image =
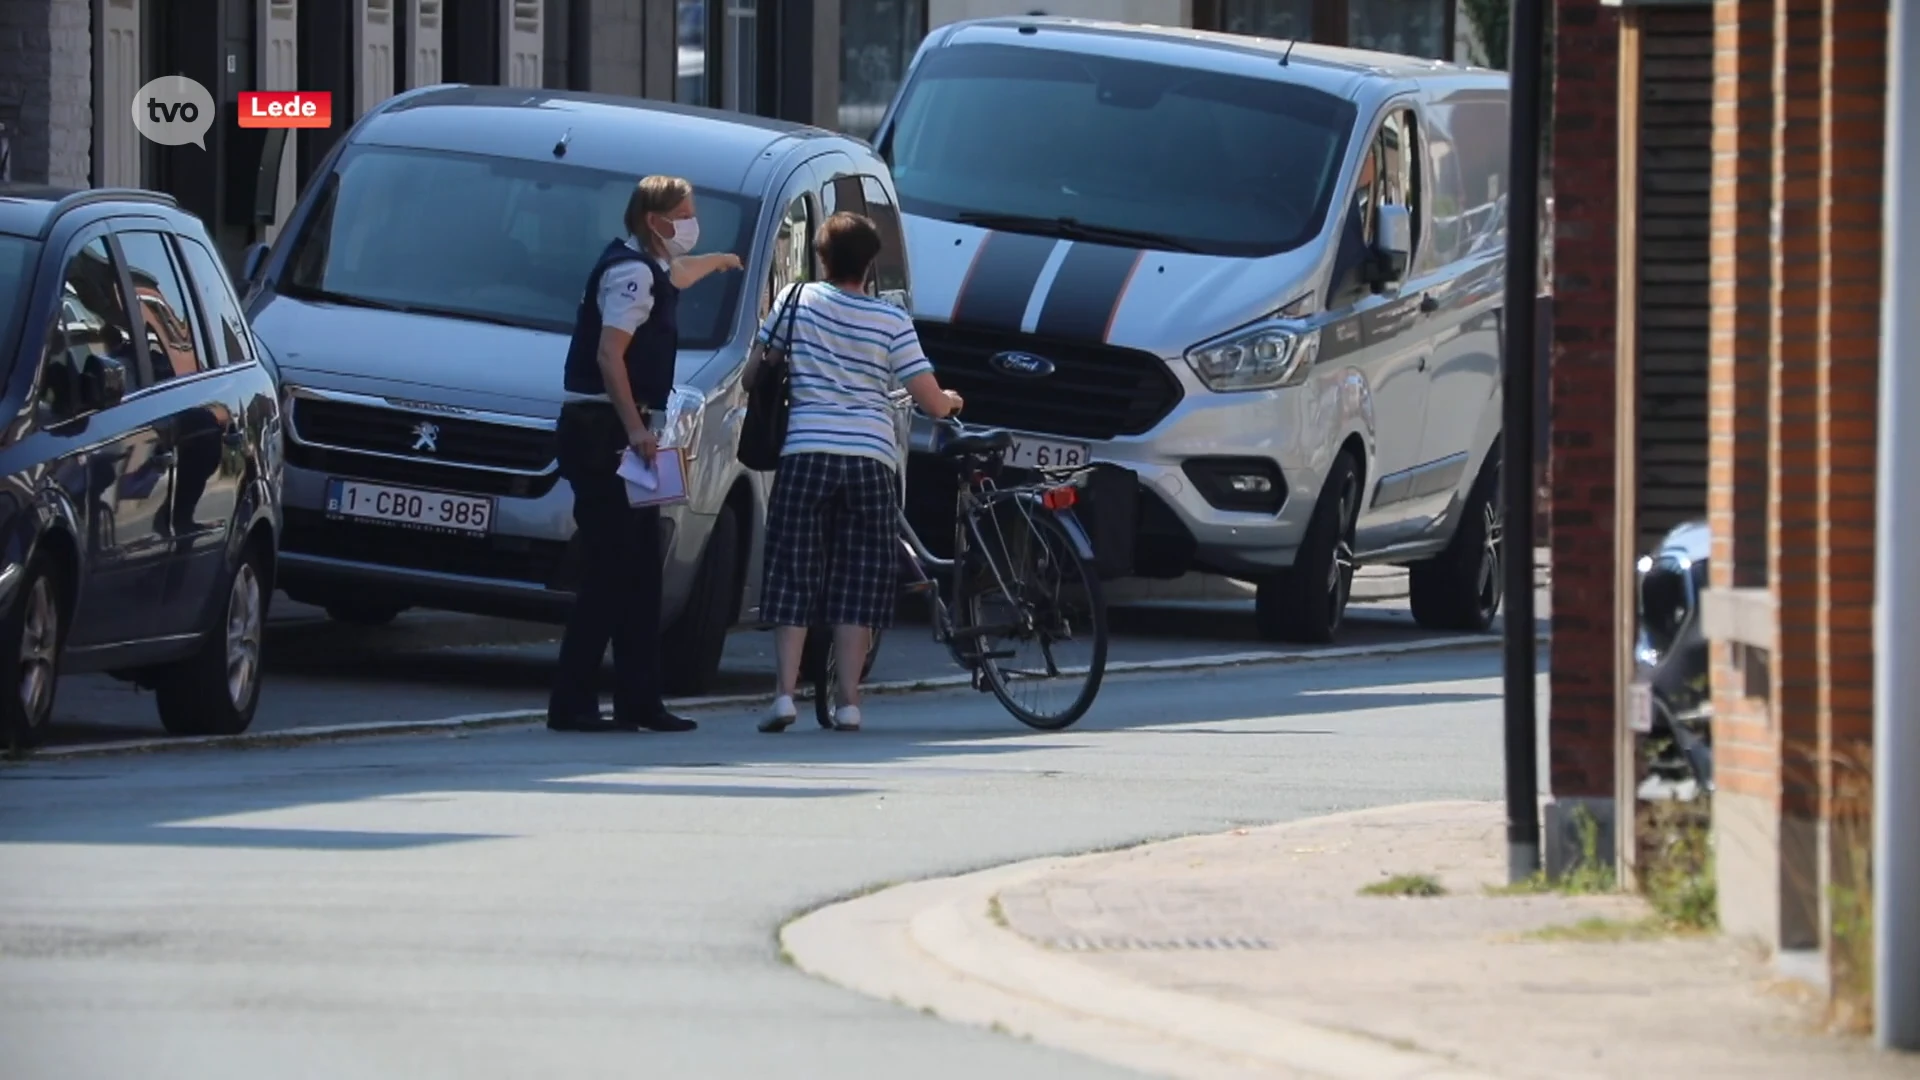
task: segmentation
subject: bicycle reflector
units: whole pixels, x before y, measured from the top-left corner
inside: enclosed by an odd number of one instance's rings
[[[1041,495],[1041,503],[1047,510],[1056,512],[1073,507],[1077,500],[1077,489],[1071,486],[1062,486],[1046,490]]]

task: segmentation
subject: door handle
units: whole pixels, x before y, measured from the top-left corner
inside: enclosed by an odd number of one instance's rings
[[[153,453],[150,458],[150,463],[164,467],[172,467],[176,462],[176,453],[172,448]]]
[[[1420,311],[1424,314],[1431,314],[1438,310],[1440,304],[1438,299],[1433,294],[1429,293],[1423,295],[1420,304]]]
[[[1426,371],[1428,366],[1428,357],[1422,355],[1417,362],[1417,371],[1422,373]]]

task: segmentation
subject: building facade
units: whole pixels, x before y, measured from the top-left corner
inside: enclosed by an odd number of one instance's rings
[[[1915,214],[1889,167],[1888,147],[1902,144],[1889,85],[1920,58],[1911,21],[1900,36],[1890,0],[1558,0],[1556,15],[1553,144],[1556,207],[1555,332],[1551,365],[1553,564],[1550,748],[1553,804],[1589,806],[1620,829],[1619,858],[1632,871],[1643,751],[1626,692],[1636,611],[1634,561],[1667,526],[1704,519],[1712,532],[1710,581],[1699,606],[1711,644],[1715,789],[1710,804],[1719,916],[1726,931],[1768,946],[1787,973],[1828,990],[1836,1006],[1871,998],[1874,943],[1902,942],[1908,964],[1881,965],[1882,1029],[1919,1040],[1915,913],[1910,892],[1874,908],[1875,877],[1899,870],[1912,885],[1915,819],[1874,810],[1912,804],[1918,780],[1909,769],[1874,760],[1891,744],[1914,746],[1914,699],[1875,692],[1913,641],[1875,640],[1876,580],[1886,575],[1877,506],[1899,487],[1882,458],[1882,370],[1899,352],[1886,335],[1917,285],[1888,279],[1895,214]]]
[[[1035,12],[1115,18],[1330,42],[1442,57],[1472,57],[1472,39],[1450,0],[1084,0],[1039,4],[983,0],[8,0],[0,6],[0,134],[12,179],[78,185],[149,187],[170,192],[204,219],[230,257],[273,231],[275,220],[351,121],[393,93],[441,81],[573,89],[651,97],[809,122],[863,136],[874,130],[927,30],[962,18]],[[184,74],[209,88],[219,108],[231,111],[245,90],[326,90],[340,119],[331,129],[299,132],[284,145],[217,121],[205,149],[150,145],[133,128],[130,103],[139,87],[161,74]]]

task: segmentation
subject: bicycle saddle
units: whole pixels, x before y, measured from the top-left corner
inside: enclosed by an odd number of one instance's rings
[[[942,455],[950,458],[981,457],[1006,451],[1013,441],[1011,433],[1003,430],[964,434],[951,438],[941,448]]]

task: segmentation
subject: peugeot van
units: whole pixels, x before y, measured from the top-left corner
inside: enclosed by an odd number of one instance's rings
[[[1018,431],[1010,465],[1040,467],[1101,463],[1133,476],[1120,513],[1135,575],[1170,579],[1196,570],[1257,583],[1257,620],[1264,636],[1314,643],[1335,639],[1358,563],[1410,566],[1413,614],[1425,627],[1486,630],[1502,602],[1499,461],[1508,83],[1503,74],[1403,56],[1167,28],[1024,16],[953,23],[928,36],[875,137],[899,190],[915,280],[913,302],[922,342],[944,382],[967,397],[969,421]],[[914,518],[948,513],[939,471],[919,462],[912,475]]]
[[[671,694],[706,692],[716,676],[729,629],[756,607],[767,476],[743,470],[734,456],[745,402],[739,378],[756,327],[778,289],[815,273],[810,238],[825,215],[844,208],[868,214],[898,238],[893,186],[884,166],[865,144],[805,126],[654,101],[554,90],[442,85],[403,93],[365,114],[323,163],[273,249],[248,255],[253,326],[280,359],[289,416],[281,580],[288,594],[349,622],[382,623],[411,606],[550,621],[564,620],[578,563],[570,488],[558,478],[555,436],[569,336],[588,273],[608,240],[625,233],[621,216],[638,177],[652,172],[682,175],[695,184],[702,226],[699,252],[733,251],[748,270],[711,275],[681,296],[681,347],[664,440],[687,453],[691,500],[664,513],[666,670]],[[875,292],[905,306],[909,290],[903,248],[897,241],[878,267]]]

